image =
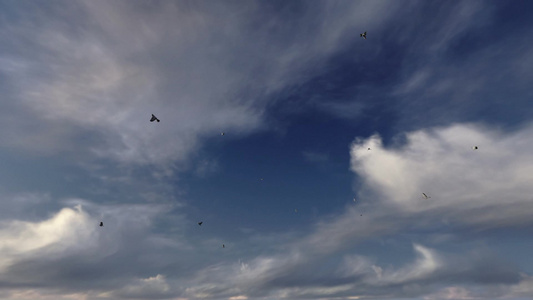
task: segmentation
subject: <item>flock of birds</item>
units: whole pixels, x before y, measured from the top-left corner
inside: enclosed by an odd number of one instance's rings
[[[151,114],[151,117],[150,122],[154,122],[155,121],[160,122],[160,118],[159,120],[154,114]],[[364,38],[366,40],[367,33],[365,30],[365,32],[360,34],[360,37]],[[423,198],[426,199],[430,199],[431,197],[426,194],[427,193],[422,193]],[[472,146],[473,150],[478,150],[478,146]],[[197,225],[202,226],[203,222],[204,221],[201,221],[197,223],[199,224]],[[103,222],[100,222],[100,227],[103,227]],[[223,132],[221,132],[221,136],[223,136],[226,134]],[[354,196],[353,201],[356,202],[356,198]],[[222,244],[222,248],[225,248],[225,244]],[[297,210],[297,209],[295,209],[295,213],[299,212]],[[265,178],[260,178],[261,181],[265,180],[263,179]],[[369,151],[372,149],[370,148],[366,149]]]

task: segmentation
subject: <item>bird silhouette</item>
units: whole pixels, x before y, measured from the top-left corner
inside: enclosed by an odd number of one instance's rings
[[[150,120],[150,122],[154,122],[155,121],[160,122],[160,121],[153,113],[152,116]]]

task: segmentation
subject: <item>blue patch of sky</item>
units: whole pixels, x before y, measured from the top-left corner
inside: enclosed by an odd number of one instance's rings
[[[283,230],[289,223],[291,228],[298,228],[298,223],[308,223],[319,214],[335,212],[352,199],[353,195],[351,188],[352,175],[348,168],[349,158],[347,146],[354,137],[347,133],[343,140],[338,134],[331,135],[332,131],[343,129],[335,121],[324,117],[322,121],[317,117],[293,119],[285,136],[272,133],[262,133],[238,140],[232,140],[220,148],[204,150],[218,159],[220,167],[219,172],[207,178],[190,177],[186,182],[188,187],[188,196],[199,210],[209,212],[216,211],[215,219],[224,219],[223,224],[242,227],[266,227],[275,230]],[[329,159],[326,163],[327,172],[322,171],[317,164],[305,160],[302,151],[313,151],[327,154]]]

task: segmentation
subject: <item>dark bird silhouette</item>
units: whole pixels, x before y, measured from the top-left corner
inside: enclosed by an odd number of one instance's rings
[[[152,116],[150,120],[150,122],[154,122],[155,121],[160,122],[160,121],[153,113]]]
[[[224,243],[223,245],[222,245],[224,249],[225,247]]]
[[[201,226],[203,223],[204,222],[200,222],[197,224]]]
[[[366,149],[369,150],[371,150],[371,148]]]
[[[365,31],[364,33],[360,34],[360,37],[364,37],[362,38],[366,39],[366,36],[367,32]]]
[[[100,222],[100,225],[98,226],[103,227],[103,222]]]
[[[431,198],[432,197],[428,196],[424,193],[422,193],[424,198],[427,199]]]

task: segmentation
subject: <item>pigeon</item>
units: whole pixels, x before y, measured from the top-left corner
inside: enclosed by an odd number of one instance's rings
[[[478,148],[478,146],[473,146],[473,150],[477,150]]]
[[[203,220],[202,222],[199,222],[198,224],[200,227],[203,223]]]
[[[366,30],[364,33],[360,34],[360,37],[364,37],[362,38],[366,39],[366,32],[367,34]]]
[[[424,198],[427,199],[431,198],[432,197],[428,196],[424,193],[422,193]]]
[[[100,225],[98,226],[103,227],[103,222],[100,222]]]
[[[150,122],[154,122],[155,121],[160,122],[160,121],[153,113],[152,116],[150,120]]]

